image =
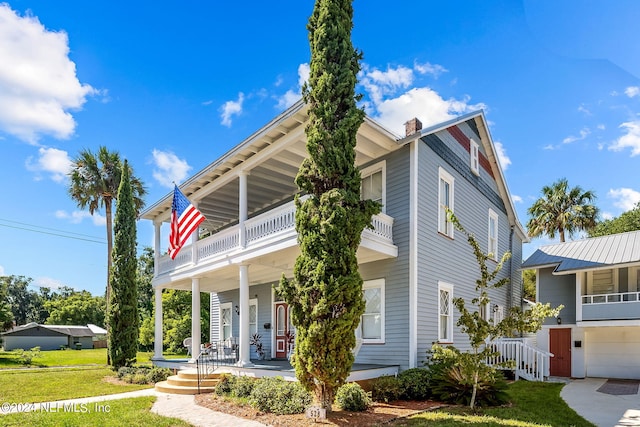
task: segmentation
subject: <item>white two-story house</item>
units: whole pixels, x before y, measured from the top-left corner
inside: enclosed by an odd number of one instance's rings
[[[382,212],[373,218],[372,229],[364,229],[358,255],[366,308],[358,334],[362,341],[355,363],[397,366],[401,369],[421,366],[434,341],[466,348],[468,339],[455,326],[458,315],[451,301],[455,296],[471,300],[479,269],[466,238],[453,228],[445,214],[446,208],[452,209],[466,229],[474,234],[486,251],[495,254],[496,263],[505,251],[513,253],[500,274],[511,278],[510,285],[491,293],[492,305],[485,315],[500,318],[510,306],[521,304],[521,247],[527,235],[518,221],[483,112],[478,111],[423,130],[416,119],[406,122],[407,136],[399,137],[368,117],[357,132],[356,161],[362,176],[362,196],[382,202]],[[306,106],[301,100],[182,184],[180,189],[208,219],[173,261],[165,254],[168,243],[160,239],[168,230],[171,213],[172,194],[152,204],[141,216],[155,224],[155,275],[152,283],[156,292],[155,359],[162,360],[162,289],[179,289],[192,291],[194,320],[191,335],[195,354],[200,346],[200,291],[211,294],[211,343],[234,337],[239,342],[237,366],[250,366],[256,359],[255,349],[248,344],[253,333],[260,334],[267,356],[273,359],[287,358],[286,333],[294,329],[289,320],[287,304],[277,295],[276,287],[282,275],[292,277],[294,262],[299,253],[294,217],[294,197],[299,192],[293,180],[306,153],[304,129],[308,119]]]
[[[640,379],[640,231],[636,231],[543,246],[535,251],[523,264],[523,268],[537,270],[537,301],[555,306],[565,305],[558,318],[548,319],[537,337],[537,345],[555,354],[550,363],[550,375],[576,378],[593,377]]]

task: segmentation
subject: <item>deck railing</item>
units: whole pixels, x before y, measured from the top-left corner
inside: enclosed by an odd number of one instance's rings
[[[640,292],[625,292],[623,293],[609,293],[605,294],[583,295],[582,298],[582,304],[604,304],[617,303],[632,302],[636,302],[640,301]]]
[[[487,344],[493,348],[497,355],[487,361],[488,365],[501,369],[514,370],[515,375],[515,379],[522,378],[532,381],[544,381],[545,374],[548,370],[549,364],[549,359],[553,354],[536,348],[526,343],[524,339],[516,338],[502,338],[493,341]]]
[[[248,220],[244,224],[244,235],[245,247],[241,247],[240,226],[236,225],[198,241],[196,245],[196,259],[194,260],[190,245],[183,247],[174,261],[167,254],[160,259],[158,274],[165,274],[176,270],[184,266],[218,257],[244,249],[250,248],[280,237],[286,238],[291,233],[295,233],[295,214],[296,210],[295,203],[292,201]],[[364,229],[363,235],[386,243],[393,244],[393,218],[384,214],[380,214],[373,217],[372,222],[373,229]]]

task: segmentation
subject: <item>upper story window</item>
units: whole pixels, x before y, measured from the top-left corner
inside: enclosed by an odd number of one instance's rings
[[[480,171],[479,162],[479,144],[471,138],[470,140],[470,168],[474,174],[479,175]]]
[[[454,211],[454,177],[440,167],[439,170],[439,191],[438,196],[439,200],[438,217],[438,231],[443,234],[453,238],[454,234],[453,225],[449,219],[447,213],[447,209]]]
[[[488,226],[488,254],[490,258],[497,261],[498,259],[498,214],[491,209],[489,209]]]
[[[366,168],[361,171],[361,199],[364,200],[370,199],[378,202],[382,204],[382,212],[385,213],[386,197],[386,162],[383,161]]]
[[[596,270],[588,272],[587,277],[587,284],[588,294],[593,295],[614,293],[618,292],[618,269],[603,269],[601,270]]]
[[[385,337],[385,283],[385,279],[377,279],[363,282],[363,297],[366,305],[364,314],[361,319],[361,335],[364,343],[384,343]]]
[[[438,300],[438,341],[440,342],[453,343],[453,285],[447,284],[439,281],[438,286],[438,291],[439,295]]]

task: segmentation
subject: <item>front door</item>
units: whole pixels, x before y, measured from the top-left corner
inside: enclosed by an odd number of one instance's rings
[[[571,377],[571,328],[563,328],[561,329],[550,329],[550,352],[555,356],[550,358],[550,376]]]
[[[276,332],[275,336],[276,344],[275,342],[276,347],[275,358],[287,358],[287,333],[289,330],[289,324],[288,305],[284,302],[277,302],[275,305],[275,316]]]

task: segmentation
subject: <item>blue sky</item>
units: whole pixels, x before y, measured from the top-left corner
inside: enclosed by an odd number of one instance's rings
[[[299,98],[300,85],[308,73],[309,51],[306,24],[313,7],[312,0],[221,2],[189,2],[188,6],[165,2],[102,2],[15,0],[0,4],[0,193],[0,274],[30,276],[37,285],[55,287],[64,285],[102,295],[106,280],[106,251],[104,217],[80,211],[68,196],[66,176],[71,160],[83,147],[95,150],[102,144],[126,157],[148,188],[148,205],[171,192],[171,181],[181,182],[241,141]],[[640,158],[640,106],[639,3],[635,1],[494,1],[472,2],[355,0],[353,42],[364,54],[359,88],[368,114],[399,134],[407,118],[418,117],[426,126],[483,107],[522,224],[528,220],[526,210],[540,194],[541,187],[566,176],[570,185],[596,191],[603,218],[617,216],[640,201],[640,184],[637,180]],[[138,246],[153,246],[153,225],[144,221],[138,224]],[[523,248],[525,257],[546,240],[537,238]]]

